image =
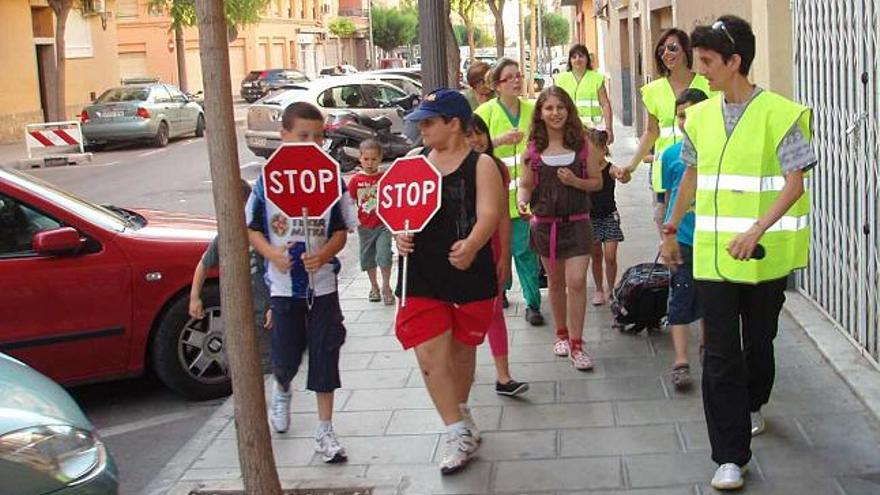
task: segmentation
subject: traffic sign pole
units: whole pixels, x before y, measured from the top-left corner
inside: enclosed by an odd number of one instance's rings
[[[403,271],[402,276],[403,278],[401,296],[401,308],[404,308],[406,305],[407,285],[408,271],[408,255],[404,255],[403,264]],[[405,220],[405,229],[404,236],[408,237],[410,235],[409,230],[409,220]]]
[[[311,249],[310,232],[308,224],[308,207],[302,207],[302,218],[305,240],[305,254],[310,255],[311,253]],[[310,310],[313,302],[314,286],[313,275],[310,270],[306,270],[308,278],[308,286],[306,296],[307,304]]]

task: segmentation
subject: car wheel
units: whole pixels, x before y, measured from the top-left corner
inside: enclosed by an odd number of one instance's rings
[[[167,123],[163,121],[164,122],[160,122],[156,135],[153,139],[153,144],[158,147],[163,148],[167,146],[169,142],[169,131]]]
[[[104,150],[106,146],[106,143],[102,143],[88,142],[84,147],[86,151],[93,152],[99,152]]]
[[[205,124],[204,117],[201,113],[197,119],[196,127],[195,132],[195,137],[202,138],[205,134]]]
[[[206,317],[200,320],[192,319],[188,313],[188,297],[184,295],[175,300],[162,319],[152,341],[151,356],[153,368],[160,379],[167,387],[191,400],[207,400],[226,396],[231,393],[231,383],[224,341],[224,330],[220,312],[219,288],[216,284],[204,286],[202,297]]]

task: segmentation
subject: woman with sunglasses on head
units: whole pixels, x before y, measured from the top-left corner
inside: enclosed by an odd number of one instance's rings
[[[580,43],[571,47],[568,57],[568,71],[558,74],[554,78],[554,84],[567,92],[574,102],[577,108],[579,116],[584,124],[588,127],[595,127],[601,124],[606,130],[608,138],[608,146],[614,142],[613,127],[613,113],[605,86],[605,79],[603,75],[593,70],[591,57],[586,47]]]
[[[707,79],[692,70],[692,52],[688,35],[680,29],[673,28],[662,32],[655,45],[654,59],[658,71],[663,77],[643,86],[640,91],[646,111],[644,131],[640,139],[639,145],[628,166],[623,167],[617,178],[626,181],[652,149],[654,158],[651,169],[651,186],[653,190],[654,219],[658,227],[662,224],[666,210],[666,196],[662,186],[662,164],[660,158],[666,148],[680,141],[683,137],[676,127],[676,99],[681,93],[690,88],[700,89],[710,96],[714,94],[710,89]]]
[[[523,219],[517,209],[516,196],[519,185],[521,155],[525,151],[534,109],[534,103],[520,99],[523,87],[523,77],[517,62],[507,58],[502,58],[490,74],[490,81],[498,96],[479,106],[474,112],[487,124],[495,152],[494,156],[504,162],[510,173],[511,180],[509,188],[508,206],[512,223],[511,232],[511,253],[526,303],[525,319],[533,326],[540,326],[544,324],[544,318],[540,311],[541,299],[539,283],[539,266],[537,257],[529,248],[529,225],[527,219]],[[511,279],[507,279],[504,290],[510,289]],[[506,303],[506,294],[502,299]]]

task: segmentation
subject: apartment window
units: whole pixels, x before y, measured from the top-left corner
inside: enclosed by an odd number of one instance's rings
[[[139,16],[138,7],[138,0],[117,0],[116,9],[118,18],[135,18]]]
[[[89,58],[93,56],[93,46],[92,42],[90,20],[93,18],[87,18],[83,16],[76,11],[72,11],[67,20],[66,24],[65,39],[66,47],[65,54],[66,58]]]

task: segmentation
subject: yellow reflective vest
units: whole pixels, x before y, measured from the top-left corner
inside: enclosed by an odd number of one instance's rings
[[[517,191],[520,179],[519,165],[527,145],[529,132],[534,111],[534,103],[526,100],[519,99],[520,108],[518,121],[516,127],[498,98],[494,98],[479,106],[474,112],[485,121],[489,130],[490,138],[494,139],[516,128],[524,134],[522,140],[514,145],[503,145],[494,147],[495,157],[503,161],[507,167],[511,178],[509,189],[509,209],[511,218],[519,218],[517,207]]]
[[[594,125],[603,122],[603,115],[599,100],[599,91],[604,83],[604,76],[593,70],[587,70],[578,82],[573,72],[569,71],[558,74],[554,77],[554,84],[564,90],[573,100],[580,116],[585,125]]]
[[[726,132],[721,94],[688,109],[685,129],[696,150],[697,160],[697,180],[694,246],[694,279],[755,284],[784,277],[795,269],[805,267],[807,263],[810,234],[809,220],[810,200],[808,189],[773,226],[768,228],[759,242],[765,249],[764,259],[739,261],[731,257],[725,248],[734,237],[750,229],[757,220],[763,216],[777,199],[785,183],[777,151],[780,143],[796,123],[807,140],[811,139],[811,110],[806,107],[768,91],[762,91],[752,100],[729,137]]]
[[[676,96],[668,79],[664,77],[647,84],[640,89],[643,102],[647,111],[658,121],[659,135],[654,145],[654,160],[651,171],[651,182],[654,192],[663,192],[662,183],[662,166],[661,157],[665,149],[681,140],[683,136],[677,126],[676,117]],[[710,97],[715,93],[710,90],[708,80],[699,74],[695,74],[689,87],[702,90]]]

